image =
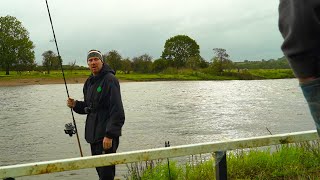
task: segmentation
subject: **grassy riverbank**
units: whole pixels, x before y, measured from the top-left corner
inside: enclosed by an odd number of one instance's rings
[[[167,80],[248,80],[271,79],[276,79],[291,78],[295,78],[291,69],[259,69],[240,71],[239,72],[235,70],[227,72],[223,72],[219,74],[213,74],[204,70],[200,71],[194,71],[190,69],[179,69],[181,70],[170,71],[166,71],[162,73],[152,74],[138,74],[134,73],[130,74],[117,74],[118,79],[137,81],[144,81]]]
[[[119,72],[116,74],[117,78],[121,81],[153,81],[180,80],[245,80],[268,79],[294,78],[292,71],[289,69],[260,69],[240,71],[239,72],[235,70],[218,74],[213,74],[209,72],[203,71],[194,71],[190,69],[174,69],[172,70],[163,72],[163,73],[146,74],[142,74],[134,73],[126,74]],[[29,72],[29,71],[17,73],[18,72],[10,72],[10,75],[5,75],[5,71],[0,71],[0,85],[13,84],[21,85],[26,84],[44,84],[59,83],[63,83],[63,78],[61,71],[56,70],[49,73],[44,72],[34,71]],[[90,74],[90,70],[64,70],[66,80],[67,78],[67,83],[83,83]]]
[[[320,175],[320,148],[319,141],[314,141],[308,142],[287,145],[283,145],[264,149],[253,149],[249,151],[241,150],[228,153],[227,157],[228,179],[272,179],[276,180],[289,179],[319,179]],[[168,164],[166,160],[155,164],[149,162],[144,164],[144,166],[140,165],[137,169],[137,164],[129,168],[129,176],[133,179],[145,180],[156,179],[165,179],[178,180],[186,179],[190,180],[215,179],[215,171],[214,166],[216,162],[212,158],[208,160],[204,160],[200,157],[196,158],[192,157],[193,160],[186,164],[182,165],[174,161],[170,160],[170,174],[171,178],[169,178]]]

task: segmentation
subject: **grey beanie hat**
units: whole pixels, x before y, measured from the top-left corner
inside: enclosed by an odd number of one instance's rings
[[[102,61],[103,61],[103,57],[100,51],[96,50],[91,50],[88,52],[87,59],[87,60],[92,57],[97,57]]]

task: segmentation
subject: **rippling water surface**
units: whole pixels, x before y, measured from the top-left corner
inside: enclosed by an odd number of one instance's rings
[[[284,80],[233,81],[201,81],[147,82],[131,82],[121,83],[122,96],[126,115],[126,120],[123,130],[123,135],[120,140],[119,152],[163,147],[165,141],[170,141],[171,146],[257,136],[268,135],[267,127],[274,134],[310,130],[315,128],[304,99],[295,79],[286,79]],[[59,85],[42,85],[7,87],[0,87],[0,166],[68,158],[80,157],[76,137],[71,138],[63,132],[65,123],[72,122],[71,110],[66,107],[66,94],[64,84]],[[81,170],[18,178],[17,179],[78,179],[85,180],[98,178],[94,169]],[[84,141],[84,134],[85,116],[74,114],[77,124],[83,150],[85,156],[90,155],[89,145]],[[68,85],[70,96],[79,99],[83,99],[81,83]],[[118,165],[117,170],[117,176],[123,176],[127,170],[124,165]]]

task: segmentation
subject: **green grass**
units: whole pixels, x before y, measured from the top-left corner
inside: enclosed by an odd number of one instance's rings
[[[270,79],[277,79],[290,78],[294,78],[294,75],[292,70],[290,69],[252,69],[247,71],[254,76],[263,77],[261,78]]]
[[[257,149],[246,152],[242,151],[235,153],[230,153],[228,156],[228,175],[230,178],[253,179],[251,178],[264,179],[287,179],[306,178],[313,174],[315,178],[319,175],[320,169],[320,149],[319,142],[318,141],[314,142],[306,143],[302,143],[287,145],[278,146],[278,150],[274,151],[269,149],[262,151]]]
[[[201,73],[189,74],[141,74],[133,73],[131,74],[117,74],[117,76],[119,79],[136,81],[155,81],[174,80],[229,80],[234,79],[234,78],[223,76],[217,76],[205,75],[201,75]]]
[[[263,179],[267,180],[272,179],[276,180],[289,179],[320,179],[320,148],[319,141],[310,141],[312,142],[307,142],[285,145],[280,145],[275,147],[263,148],[256,148],[249,150],[241,150],[228,152],[227,157],[227,165],[228,179]],[[190,180],[215,179],[215,159],[204,160],[200,157],[196,162],[192,160],[185,164],[179,163],[173,160],[170,160],[170,172],[171,178],[169,178],[168,164],[166,160],[159,161],[151,166],[143,166],[147,168],[137,168],[137,163],[135,166],[131,166],[127,179],[145,179],[156,180],[160,179],[183,180]]]
[[[55,79],[59,79],[63,77],[62,74],[62,72],[58,70],[53,70],[55,71],[50,71],[50,75],[45,72],[33,71],[29,71],[31,72],[25,71],[21,72],[21,74],[14,71],[11,71],[9,75],[5,75],[5,73],[4,71],[0,71],[0,80],[20,79],[25,79],[42,78]],[[86,70],[76,70],[72,71],[66,70],[64,72],[66,78],[86,77],[87,77],[90,75],[90,71]]]

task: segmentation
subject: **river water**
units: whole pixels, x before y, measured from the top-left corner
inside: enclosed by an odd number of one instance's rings
[[[122,97],[126,115],[126,120],[123,131],[118,152],[164,147],[164,141],[170,141],[171,146],[259,136],[269,135],[267,128],[274,134],[310,130],[316,129],[296,79],[282,79],[280,80],[227,81],[176,81],[154,82],[127,82],[121,83]],[[70,137],[63,132],[64,125],[72,121],[70,110],[66,105],[67,96],[65,90],[64,84],[53,85],[38,85],[7,87],[0,87],[0,166],[60,159],[80,157],[76,137]],[[98,179],[94,168],[81,170],[17,178],[18,179],[55,179],[77,180]],[[89,146],[84,139],[85,116],[75,114],[83,151],[85,156],[90,156]],[[70,96],[76,99],[83,99],[82,90],[82,84],[68,84]],[[118,165],[117,170],[117,176],[123,176],[127,170],[124,165]]]

